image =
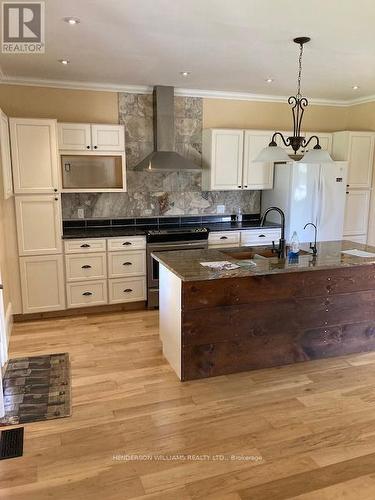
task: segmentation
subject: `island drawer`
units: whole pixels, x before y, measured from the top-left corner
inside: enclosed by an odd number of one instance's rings
[[[281,229],[273,228],[274,229],[269,229],[249,230],[241,232],[241,245],[246,246],[271,245],[273,241],[276,243],[278,243],[281,236]]]
[[[129,276],[138,276],[146,274],[146,258],[145,251],[141,250],[137,251],[114,252],[108,254],[108,274],[109,278],[113,278]]]
[[[105,279],[107,275],[106,253],[89,253],[87,254],[69,254],[65,256],[66,278],[68,282],[97,279]]]
[[[146,300],[146,277],[134,277],[136,278],[131,278],[109,279],[109,303],[120,303],[127,302],[142,301]]]
[[[239,246],[240,240],[240,231],[225,231],[221,232],[209,232],[208,242],[209,246],[219,246],[226,247],[235,246]]]
[[[106,252],[106,239],[89,239],[79,239],[65,240],[64,245],[66,254],[77,253],[100,252]]]
[[[114,238],[108,239],[108,251],[116,251],[133,250],[146,249],[146,240],[144,236],[131,236],[133,237],[118,238]]]
[[[72,283],[67,283],[67,302],[68,308],[82,307],[107,304],[107,280],[98,280],[96,281],[91,281]]]

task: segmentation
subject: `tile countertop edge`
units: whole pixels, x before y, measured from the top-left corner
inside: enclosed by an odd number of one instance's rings
[[[184,250],[183,263],[189,262],[192,267],[185,272],[181,270],[185,268],[179,264],[175,265],[176,259],[178,260],[181,252],[175,251],[159,253],[155,251],[152,255],[157,261],[168,269],[184,282],[199,281],[218,280],[232,278],[245,278],[279,274],[311,272],[326,270],[336,270],[346,268],[375,265],[375,258],[351,257],[341,253],[341,250],[346,250],[356,248],[371,252],[375,252],[375,247],[372,247],[344,240],[332,242],[322,242],[318,244],[320,255],[320,263],[319,260],[319,252],[317,261],[313,267],[308,264],[304,266],[288,264],[286,260],[274,258],[272,259],[263,259],[257,262],[258,268],[253,268],[239,267],[238,269],[227,271],[217,271],[211,270],[199,264],[200,262],[221,261],[227,261],[236,262],[236,260],[225,253],[225,250],[233,251],[233,248],[228,249]],[[307,257],[312,257],[312,255],[301,256],[301,261]],[[336,259],[340,258],[340,261],[332,261],[336,253]],[[272,269],[269,267],[271,262],[276,265]],[[243,247],[243,249],[249,250],[251,247]],[[241,250],[240,246],[235,250]]]

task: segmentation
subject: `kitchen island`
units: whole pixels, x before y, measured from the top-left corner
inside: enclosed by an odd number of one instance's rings
[[[297,261],[290,262],[273,254],[270,248],[253,247],[155,253],[154,257],[160,262],[160,334],[165,356],[181,380],[190,380],[328,357],[375,350],[375,248],[347,241],[318,243],[318,255],[314,256],[307,247],[302,250]],[[241,266],[232,270],[215,270],[202,266],[201,262],[228,261]],[[365,256],[342,253],[353,249],[368,252]]]

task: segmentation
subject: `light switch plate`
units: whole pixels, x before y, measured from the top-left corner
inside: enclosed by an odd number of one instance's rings
[[[217,214],[224,214],[225,212],[225,205],[217,205]]]
[[[84,219],[85,215],[84,217],[84,208],[78,208],[77,211],[77,215],[79,219]]]

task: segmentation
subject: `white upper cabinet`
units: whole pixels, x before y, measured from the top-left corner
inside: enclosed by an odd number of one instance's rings
[[[102,151],[115,152],[119,151],[123,152],[125,148],[124,130],[124,126],[115,124],[111,125],[103,124],[89,124],[67,123],[58,123],[59,137],[59,149],[65,151]]]
[[[213,129],[203,130],[203,144],[202,153],[203,165],[202,186],[204,190],[237,190],[242,188],[243,152],[243,130]]]
[[[91,150],[91,128],[90,124],[68,123],[58,123],[58,133],[59,149],[76,151]]]
[[[59,191],[58,172],[58,157],[56,131],[56,120],[44,119],[32,119],[10,118],[9,122],[10,124],[11,146],[13,170],[14,190],[15,194],[50,193]]]
[[[305,135],[306,140],[309,140],[312,136],[316,136],[319,138],[319,142],[322,149],[328,151],[331,155],[332,149],[332,134],[330,133],[312,132],[307,132]],[[312,149],[313,149],[316,144],[316,140],[312,139],[308,146],[305,148],[301,148],[306,152]]]
[[[243,177],[243,189],[272,189],[273,185],[273,175],[274,167],[271,162],[253,162],[261,150],[265,147],[267,147],[271,140],[271,136],[269,132],[261,131],[245,131]]]
[[[10,143],[9,130],[9,125],[7,116],[0,110],[0,143],[1,165],[2,181],[3,187],[4,199],[10,198],[13,194],[12,168],[11,163]]]
[[[62,232],[61,209],[60,195],[27,195],[15,197],[17,228],[19,256],[57,254],[62,252],[62,242],[61,238]]]
[[[352,132],[344,131],[342,132],[337,132],[333,134],[333,158],[336,160],[345,160],[349,162],[348,187],[352,188],[371,189],[374,154],[374,144],[375,134],[372,132]]]
[[[124,125],[91,125],[92,149],[100,151],[124,151],[125,147],[124,142]]]

